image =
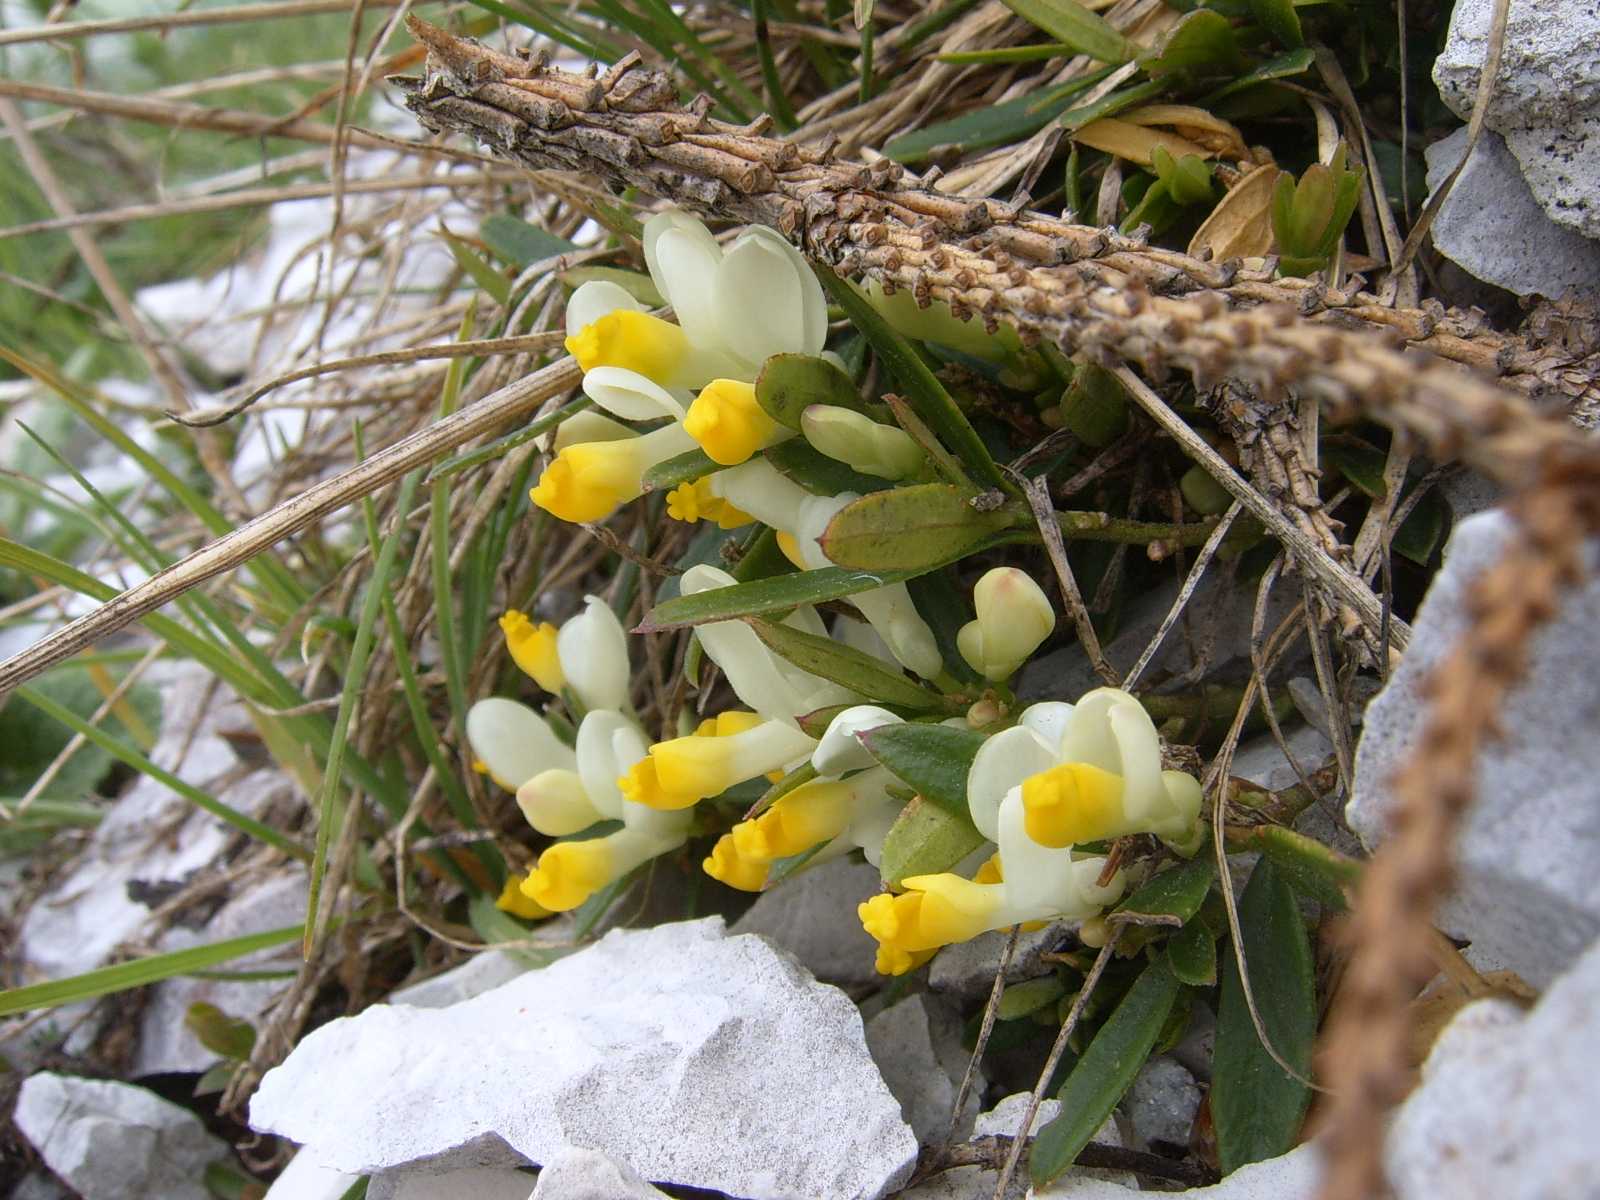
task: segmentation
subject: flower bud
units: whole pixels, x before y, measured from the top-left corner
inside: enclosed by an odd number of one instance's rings
[[[857,735],[885,725],[902,723],[902,719],[885,709],[872,705],[857,705],[839,712],[829,724],[811,757],[811,763],[820,776],[835,776],[874,765],[876,761],[860,742]]]
[[[914,475],[924,464],[927,458],[920,446],[901,429],[876,422],[862,414],[844,407],[828,405],[809,405],[801,415],[802,433],[815,450],[862,473],[897,480]]]
[[[987,573],[973,589],[977,619],[961,628],[957,638],[958,648],[971,667],[992,681],[1007,679],[1051,633],[1055,625],[1055,613],[1046,595],[1027,574],[1017,568],[995,568]]]
[[[586,709],[623,709],[628,703],[630,672],[626,635],[614,613],[604,602],[593,596],[586,596],[584,611],[565,622],[557,636],[557,649],[567,681]]]

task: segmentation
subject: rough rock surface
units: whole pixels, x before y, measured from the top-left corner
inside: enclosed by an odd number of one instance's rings
[[[1600,299],[1600,242],[1550,219],[1530,190],[1516,158],[1498,134],[1486,129],[1472,155],[1439,211],[1430,232],[1436,249],[1475,277],[1524,297],[1536,295],[1557,299],[1569,296],[1591,302]],[[1427,179],[1430,190],[1437,189],[1466,149],[1467,131],[1464,126],[1427,148]],[[1600,155],[1599,136],[1592,143]]]
[[[428,1162],[435,1170],[548,1162],[565,1149],[580,1145],[628,1161],[644,1177],[751,1197],[877,1197],[905,1180],[916,1156],[916,1141],[867,1053],[858,1011],[841,992],[814,982],[790,958],[755,936],[726,937],[720,917],[640,931],[614,931],[595,945],[463,1003],[436,1010],[380,1005],[316,1029],[262,1082],[249,1111],[254,1126],[310,1145],[322,1163],[355,1173]]]
[[[1317,1193],[1321,1172],[1318,1147],[1307,1143],[1282,1156],[1242,1167],[1215,1185],[1165,1194],[1187,1197],[1191,1200],[1311,1200]],[[1079,1179],[1075,1173],[1070,1173],[1049,1187],[1028,1192],[1029,1200],[1118,1200],[1150,1194],[1132,1187],[1109,1181]]]
[[[1517,159],[1534,196],[1551,219],[1591,238],[1600,237],[1600,5],[1591,0],[1517,0],[1510,7],[1500,67],[1486,124],[1502,136]],[[1457,0],[1451,19],[1447,41],[1433,69],[1444,102],[1465,120],[1470,115],[1486,53],[1494,0]]]
[[[388,1003],[419,1008],[444,1008],[473,998],[514,979],[528,970],[529,966],[507,951],[485,951],[456,966],[431,977],[395,990],[388,998]]]
[[[436,1174],[423,1169],[401,1168],[382,1172],[370,1178],[366,1200],[529,1200],[535,1181],[535,1176],[509,1168],[490,1168],[473,1167]]]
[[[876,943],[861,926],[856,907],[882,888],[878,870],[869,864],[837,859],[800,873],[760,896],[732,928],[732,933],[757,933],[795,956],[817,979],[846,986],[862,986],[882,982],[874,967]]]
[[[1528,676],[1510,695],[1500,714],[1502,737],[1480,748],[1477,797],[1463,824],[1457,846],[1459,869],[1456,889],[1440,911],[1441,929],[1466,940],[1537,987],[1543,987],[1600,933],[1600,806],[1595,803],[1595,781],[1600,775],[1600,673],[1593,669],[1594,630],[1600,626],[1600,579],[1595,579],[1595,547],[1589,548],[1589,579],[1563,597],[1558,615],[1533,638]],[[1493,510],[1461,522],[1453,533],[1444,563],[1414,623],[1412,644],[1388,685],[1370,707],[1357,754],[1354,794],[1346,809],[1347,822],[1369,847],[1383,841],[1394,802],[1389,781],[1422,737],[1424,678],[1457,641],[1465,624],[1464,597],[1471,580],[1497,560],[1508,539],[1518,536],[1511,518]]]
[[[140,1037],[131,1072],[136,1076],[173,1072],[201,1072],[220,1059],[218,1055],[204,1047],[183,1022],[189,1005],[197,1002],[210,1003],[228,1015],[255,1023],[286,986],[287,980],[243,980],[211,979],[183,976],[154,985],[140,1023]],[[308,884],[304,869],[295,868],[242,889],[200,931],[181,926],[172,928],[160,941],[160,951],[174,951],[296,924],[304,921]],[[227,963],[228,971],[294,970],[300,961],[298,944],[288,944]]]
[[[1390,1133],[1386,1162],[1399,1200],[1439,1197],[1499,1197],[1511,1200],[1600,1195],[1595,1166],[1593,1116],[1600,1108],[1600,947],[1592,946],[1543,996],[1528,1014],[1504,1000],[1482,1000],[1462,1010],[1441,1035],[1423,1069],[1423,1082],[1402,1107]]]
[[[933,959],[929,969],[929,986],[933,991],[950,994],[959,999],[968,999],[988,995],[1010,934],[996,931],[943,948]],[[1007,982],[1017,982],[1047,973],[1048,968],[1041,964],[1041,956],[1060,947],[1077,926],[1077,922],[1055,922],[1042,929],[1020,934],[1006,973]]]
[[[29,1077],[21,1087],[13,1120],[51,1170],[87,1200],[147,1200],[150,1196],[172,1200],[210,1200],[202,1175],[207,1164],[227,1157],[227,1146],[207,1132],[197,1116],[145,1089],[128,1084],[42,1072]]]
[[[300,1151],[294,1157],[273,1182],[264,1200],[341,1200],[350,1187],[357,1182],[359,1176],[337,1171],[320,1163],[312,1153]]]
[[[890,1090],[900,1102],[902,1114],[923,1146],[943,1141],[950,1131],[952,1111],[970,1055],[960,1044],[961,1024],[959,1012],[939,997],[924,993],[907,997],[868,1020],[865,1031],[867,1045]],[[962,1120],[956,1125],[955,1138],[963,1139],[978,1113],[984,1082],[980,1073],[966,1099]]]
[[[1187,1069],[1175,1059],[1163,1055],[1151,1058],[1137,1075],[1123,1102],[1133,1134],[1132,1144],[1136,1149],[1164,1151],[1187,1149],[1191,1132],[1201,1099],[1200,1089]]]
[[[669,1200],[664,1193],[648,1184],[629,1166],[597,1151],[581,1149],[571,1149],[560,1154],[540,1171],[537,1186],[528,1200]]]

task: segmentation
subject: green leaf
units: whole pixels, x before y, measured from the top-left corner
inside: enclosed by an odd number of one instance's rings
[[[1152,50],[1140,56],[1140,65],[1151,76],[1180,71],[1214,75],[1234,72],[1243,60],[1232,24],[1222,15],[1210,10],[1198,9],[1184,15]]]
[[[1060,89],[1045,105],[1039,105],[1039,96],[1029,93],[992,106],[980,107],[956,117],[892,139],[884,147],[885,155],[898,162],[915,165],[947,147],[967,152],[1015,142],[1034,133],[1067,108],[1083,88]]]
[[[1286,48],[1293,49],[1305,46],[1304,35],[1292,0],[1249,0],[1250,9],[1255,19],[1275,40]]]
[[[198,971],[262,950],[298,941],[303,931],[303,925],[290,926],[178,951],[150,956],[102,968],[64,979],[0,991],[0,1017],[22,1012],[44,1010],[133,988]]]
[[[801,415],[806,407],[815,404],[843,407],[856,411],[865,411],[860,392],[847,374],[831,361],[820,357],[796,353],[784,353],[771,356],[764,363],[754,386],[757,402],[773,420],[797,432],[801,431]]]
[[[896,705],[918,711],[946,710],[950,707],[943,696],[907,678],[903,673],[879,659],[831,638],[753,618],[749,623],[763,643],[776,654],[807,672],[845,687],[873,702]]]
[[[1074,47],[1080,52],[1107,64],[1116,65],[1126,62],[1134,56],[1136,48],[1132,42],[1113,27],[1103,18],[1073,0],[1003,0],[1008,8],[1056,40]]]
[[[601,281],[615,283],[629,293],[634,299],[651,308],[663,307],[667,302],[648,275],[639,272],[604,266],[585,266],[565,270],[558,275],[562,283],[574,289],[589,281]]]
[[[902,812],[885,837],[880,863],[883,882],[898,886],[905,878],[947,872],[986,842],[967,817],[955,815],[934,803],[913,799]]]
[[[1059,118],[1062,128],[1070,133],[1095,120],[1115,114],[1162,94],[1167,86],[1166,80],[1148,79],[1111,93],[1097,100],[1065,111]]]
[[[718,621],[792,610],[796,606],[846,598],[851,594],[905,580],[921,572],[895,571],[870,572],[831,567],[759,579],[665,601],[653,608],[632,632],[650,633]]]
[[[905,391],[913,410],[976,480],[989,487],[1004,487],[1008,485],[977,432],[913,346],[892,328],[857,289],[824,266],[818,265],[815,271],[821,283],[858,331],[862,333]]]
[[[1304,73],[1315,63],[1315,53],[1308,48],[1300,48],[1275,57],[1261,64],[1251,71],[1223,85],[1198,102],[1201,106],[1208,106],[1229,95],[1259,84]]]
[[[511,281],[498,271],[466,242],[453,234],[445,233],[444,237],[449,249],[457,264],[478,286],[485,293],[503,307],[509,302]]]
[[[874,493],[893,487],[887,479],[860,473],[845,464],[818,452],[803,438],[790,438],[763,451],[764,456],[779,472],[817,495],[835,496],[843,492]]]
[[[1165,945],[1167,960],[1173,972],[1182,983],[1197,987],[1213,987],[1217,980],[1217,956],[1215,939],[1203,921],[1195,918],[1174,934]]]
[[[1031,1151],[1030,1174],[1035,1185],[1041,1187],[1065,1172],[1122,1098],[1153,1049],[1179,993],[1179,982],[1165,962],[1158,960],[1147,966],[1091,1041],[1059,1091],[1060,1115],[1041,1130]]]
[[[9,703],[0,709],[0,796],[23,796],[72,738],[72,729],[29,704]],[[95,789],[116,759],[109,751],[90,741],[77,750],[41,795],[67,801],[78,801]],[[85,671],[70,664],[35,681],[34,689],[87,721],[103,703],[104,697]],[[149,730],[159,728],[161,705],[158,691],[142,684],[131,689],[122,699]],[[113,710],[99,726],[117,739],[128,740],[128,732]]]
[[[669,490],[685,483],[689,483],[724,469],[707,455],[704,450],[697,447],[658,463],[646,470],[643,477],[643,488],[645,493],[661,490]]]
[[[819,540],[824,553],[837,565],[869,570],[926,570],[964,556],[990,537],[1014,525],[1016,513],[1009,509],[982,511],[971,506],[972,493],[954,485],[933,483],[895,488],[866,495],[846,505],[833,517]]]
[[[861,742],[877,761],[927,800],[955,815],[965,817],[969,815],[966,782],[973,760],[985,740],[978,732],[941,725],[907,723],[886,725],[860,735]]]
[[[1258,1039],[1246,1003],[1236,954],[1230,955],[1224,971],[1218,1014],[1211,1105],[1222,1171],[1227,1175],[1242,1166],[1283,1154],[1293,1146],[1310,1099],[1310,1090],[1276,1064]],[[1253,997],[1267,1035],[1276,1051],[1303,1076],[1308,1073],[1317,1015],[1312,955],[1306,931],[1292,891],[1270,858],[1258,860],[1239,905],[1239,920]]]
[[[1431,490],[1420,499],[1392,538],[1391,545],[1393,551],[1420,565],[1426,566],[1443,538],[1448,506],[1436,490]]]
[[[228,1015],[216,1006],[205,1002],[196,1002],[189,1005],[184,1017],[184,1024],[203,1046],[224,1059],[238,1061],[248,1058],[255,1045],[256,1031],[248,1021]]]
[[[1005,988],[996,1011],[997,1019],[1004,1021],[1015,1020],[1029,1015],[1059,1000],[1066,992],[1065,986],[1055,974],[1046,977],[1024,981]]]
[[[520,269],[580,249],[577,245],[544,229],[507,214],[494,214],[484,219],[479,228],[479,237],[496,256]]]
[[[1199,910],[1216,875],[1215,863],[1210,855],[1200,854],[1189,861],[1155,875],[1115,909],[1110,919],[1140,924],[1162,924],[1177,927],[1187,924]]]
[[[1348,906],[1343,889],[1356,883],[1364,870],[1362,864],[1313,839],[1281,826],[1264,825],[1252,828],[1242,836],[1230,834],[1228,844],[1229,853],[1254,851],[1266,855],[1289,886],[1299,893],[1335,910],[1343,910]]]
[[[577,945],[569,946],[539,947],[526,945],[530,930],[514,917],[497,906],[494,897],[485,893],[475,893],[470,899],[468,905],[468,920],[472,928],[488,943],[502,949],[531,969],[544,967],[577,949]]]

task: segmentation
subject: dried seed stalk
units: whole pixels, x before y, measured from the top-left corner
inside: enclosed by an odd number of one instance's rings
[[[1325,1144],[1324,1200],[1362,1200],[1384,1192],[1382,1157],[1385,1112],[1403,1097],[1414,1080],[1407,1066],[1410,1002],[1436,972],[1430,917],[1451,881],[1454,834],[1473,798],[1479,748],[1493,739],[1503,700],[1525,673],[1531,636],[1556,613],[1561,592],[1582,578],[1584,540],[1600,527],[1600,468],[1591,462],[1555,464],[1543,480],[1512,505],[1523,537],[1471,587],[1467,600],[1468,627],[1456,649],[1434,670],[1424,693],[1431,702],[1425,735],[1393,782],[1398,801],[1394,835],[1367,871],[1347,936],[1353,953],[1326,1036],[1325,1061],[1332,1093]]]
[[[1368,293],[1334,291],[1316,282],[1271,279],[1271,271],[1200,260],[1129,238],[983,200],[967,200],[924,189],[886,158],[868,165],[834,160],[830,147],[805,146],[764,136],[770,121],[739,127],[709,118],[706,99],[680,107],[669,79],[629,56],[597,78],[557,70],[455,37],[412,17],[409,26],[430,51],[423,80],[396,79],[413,111],[429,129],[468,133],[498,154],[534,169],[583,170],[618,186],[632,186],[711,216],[771,226],[844,274],[911,290],[920,301],[941,301],[994,327],[1004,319],[1029,338],[1048,338],[1070,351],[1138,363],[1156,377],[1177,366],[1207,385],[1231,376],[1254,382],[1274,398],[1290,387],[1345,412],[1360,412],[1415,435],[1441,458],[1459,457],[1514,488],[1533,483],[1546,454],[1581,437],[1566,421],[1537,413],[1528,398],[1553,393],[1589,412],[1600,412],[1600,351],[1587,340],[1546,346],[1486,329],[1478,317],[1441,308],[1389,309]]]

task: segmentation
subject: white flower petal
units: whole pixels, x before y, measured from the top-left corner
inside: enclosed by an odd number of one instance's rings
[[[739,239],[724,258],[718,270],[714,294],[716,323],[724,341],[734,352],[758,366],[773,354],[802,352],[806,349],[804,296],[794,262],[769,239],[748,234]]]
[[[820,776],[834,776],[875,766],[876,761],[858,739],[858,734],[887,725],[904,723],[902,718],[880,707],[872,705],[857,705],[838,713],[829,724],[811,757],[811,763]]]
[[[1052,748],[1058,748],[1076,706],[1060,701],[1044,701],[1029,706],[1019,715],[1019,724],[1033,730]]]
[[[579,728],[576,740],[577,772],[594,807],[607,818],[620,819],[623,815],[624,798],[615,780],[648,754],[648,740],[636,724],[617,710],[597,709],[586,714]]]
[[[493,697],[476,702],[467,712],[466,733],[475,756],[484,763],[493,779],[513,791],[542,771],[553,768],[571,768],[575,762],[574,752],[562,743],[539,715],[523,704],[505,698]]]
[[[682,402],[670,392],[640,373],[622,367],[600,366],[585,372],[582,384],[585,394],[604,410],[627,420],[651,420],[666,417],[681,421],[686,410]]]
[[[589,325],[616,310],[643,311],[645,307],[625,289],[612,281],[592,280],[579,285],[568,300],[565,315],[567,336],[572,337]]]
[[[989,841],[999,841],[998,813],[1005,796],[1029,777],[1056,765],[1055,749],[1032,729],[1019,725],[992,735],[980,746],[967,776],[967,792],[969,812],[976,827]]]
[[[566,622],[557,634],[557,650],[568,684],[577,694],[586,709],[622,709],[628,702],[630,671],[626,633],[610,607],[594,596],[586,596],[584,611]]]
[[[700,625],[695,631],[703,650],[721,669],[743,704],[768,720],[792,722],[797,715],[810,710],[806,695],[824,682],[807,675],[800,676],[812,684],[802,689],[781,667],[780,662],[764,645],[751,627],[742,621],[722,621]],[[708,565],[701,564],[691,568],[680,577],[681,594],[687,596],[731,585],[736,582],[730,574]]]
[[[569,769],[557,768],[540,772],[517,789],[517,803],[529,825],[538,832],[554,838],[580,832],[603,818],[603,814],[592,803],[577,773]]]
[[[637,431],[599,412],[585,409],[562,422],[555,432],[552,449],[557,452],[570,445],[581,443],[615,441],[639,436]]]
[[[651,273],[663,295],[673,307],[679,324],[691,343],[705,350],[721,349],[723,341],[717,321],[715,303],[718,269],[723,257],[720,248],[705,229],[696,222],[694,229],[675,227],[663,231],[654,242],[654,262]]]

